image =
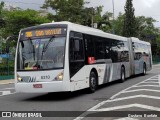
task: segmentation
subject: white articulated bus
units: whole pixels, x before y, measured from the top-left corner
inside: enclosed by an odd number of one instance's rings
[[[97,86],[105,83],[110,82],[117,80],[121,80],[122,82],[127,78],[133,75],[140,74],[144,74],[152,68],[152,62],[151,47],[150,43],[142,41],[136,38],[128,38],[110,34],[96,29],[68,22],[55,22],[53,23],[44,24],[37,26],[30,27],[20,31],[16,54],[15,63],[15,87],[17,92],[37,93],[44,92],[51,92],[74,91],[82,89],[87,88],[92,92],[95,91]]]

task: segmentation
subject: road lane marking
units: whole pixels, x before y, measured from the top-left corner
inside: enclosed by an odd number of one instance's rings
[[[152,79],[157,77],[157,75],[155,76],[153,76],[143,81],[129,87],[123,90],[112,96],[109,100],[103,101],[94,106],[85,112],[81,114],[81,115],[74,119],[75,120],[81,120],[86,116],[87,112],[88,111],[92,111],[107,103],[109,101],[115,98],[125,91],[131,89],[132,87],[147,81],[149,80],[153,80]]]
[[[159,81],[155,82],[157,81],[152,82],[148,81],[150,82],[147,81],[142,83],[146,83],[150,84],[155,83],[159,84]]]
[[[158,85],[136,85],[131,87],[159,87],[160,89],[160,86]]]
[[[140,95],[129,96],[127,97],[118,98],[106,101],[109,102],[113,102],[118,101],[131,99],[138,98],[149,98],[153,99],[160,100],[160,97],[147,95],[140,94]]]
[[[16,93],[15,90],[15,88],[11,87],[13,88],[8,88],[0,89],[0,93],[1,93],[0,97],[3,96],[14,94]]]
[[[0,89],[1,90],[5,90],[16,89],[13,87],[11,88],[6,88]]]
[[[6,95],[11,94],[11,91],[4,91],[3,90],[2,95]]]
[[[146,109],[156,111],[160,111],[160,108],[146,105],[140,104],[131,104],[127,105],[124,105],[107,108],[103,108],[94,110],[93,111],[101,112],[102,111],[111,111],[115,110],[124,109],[128,108],[135,107]]]
[[[4,95],[0,95],[0,97],[8,95],[11,95],[17,93],[15,92],[12,93]]]
[[[130,90],[122,92],[123,93],[127,93],[140,91],[145,91],[156,92],[160,92],[160,90],[147,89],[137,89],[135,90]]]

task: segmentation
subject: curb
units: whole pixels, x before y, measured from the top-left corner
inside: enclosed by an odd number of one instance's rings
[[[151,66],[154,66],[152,67],[160,66],[160,64],[155,64]]]
[[[14,79],[12,80],[0,80],[0,85],[10,84],[14,84]]]

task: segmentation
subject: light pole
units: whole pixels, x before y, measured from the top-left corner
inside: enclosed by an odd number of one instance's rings
[[[2,56],[1,58],[2,52],[2,37],[0,35],[0,63],[2,63]]]
[[[2,37],[0,35],[0,54],[2,54]]]
[[[114,15],[115,12],[114,7],[114,0],[112,0],[113,12],[113,16],[112,29],[112,33],[115,34],[114,27],[114,18],[115,20]]]

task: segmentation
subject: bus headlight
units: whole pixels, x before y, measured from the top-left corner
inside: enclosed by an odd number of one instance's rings
[[[54,80],[60,81],[63,80],[63,72],[60,73],[56,76]]]
[[[22,79],[17,73],[17,81],[20,82],[22,81]]]

